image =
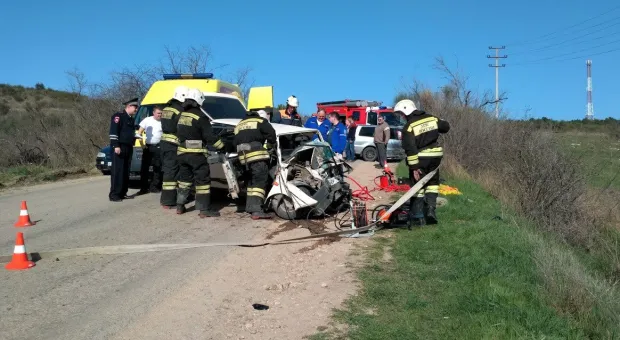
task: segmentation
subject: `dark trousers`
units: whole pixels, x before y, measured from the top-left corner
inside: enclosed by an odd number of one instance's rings
[[[266,192],[265,190],[269,180],[268,167],[268,161],[257,161],[248,164],[249,169],[245,170],[244,175],[247,186],[246,211],[247,213],[262,212],[263,210],[262,206],[266,196]]]
[[[381,167],[385,167],[387,161],[386,144],[382,143],[375,143],[378,155],[378,160],[379,164]]]
[[[436,209],[436,203],[439,191],[439,172],[438,170],[432,178],[419,190],[410,201],[410,218],[424,218],[425,204],[428,209]],[[431,172],[439,166],[441,162],[442,157],[424,158],[420,157],[419,161],[421,173],[420,178]],[[413,175],[413,171],[410,169],[410,178],[413,184],[417,183]]]
[[[154,191],[161,189],[162,183],[161,156],[161,151],[160,144],[147,144],[145,148],[143,149],[141,165],[141,190],[145,191],[149,190]],[[150,183],[150,188],[149,185],[149,167],[153,165],[153,177]]]
[[[121,144],[120,147],[120,154],[116,154],[112,148],[112,160],[111,181],[111,185],[109,195],[109,199],[121,199],[127,196],[129,181],[129,175],[130,165],[133,153],[133,145]]]
[[[348,140],[345,147],[346,156],[345,159],[352,161],[353,161],[357,158],[355,158],[354,141],[350,140]]]
[[[195,200],[195,206],[202,214],[210,210],[210,186],[211,182],[210,173],[210,168],[205,155],[201,153],[188,153],[177,156],[179,167],[177,197],[177,205],[183,205],[187,202],[190,192],[192,184],[195,184],[196,191]]]
[[[177,159],[177,145],[164,141],[161,142],[162,168],[163,176],[162,191],[160,199],[160,204],[166,206],[175,206],[177,203],[177,186],[179,167]]]

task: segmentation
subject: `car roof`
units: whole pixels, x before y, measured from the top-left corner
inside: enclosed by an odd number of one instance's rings
[[[271,123],[275,130],[277,136],[284,135],[299,133],[316,133],[319,131],[316,129],[308,128],[276,123]],[[217,123],[226,125],[235,126],[242,120],[240,119],[226,118],[224,119],[217,119],[212,121],[212,123]]]

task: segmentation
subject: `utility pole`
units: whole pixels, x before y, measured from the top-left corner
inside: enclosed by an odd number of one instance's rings
[[[499,50],[505,49],[505,46],[498,47],[494,47],[490,46],[489,48],[490,50],[495,49],[496,53],[495,56],[487,55],[487,58],[495,59],[495,65],[489,63],[489,67],[495,68],[496,77],[495,82],[495,105],[496,103],[495,114],[496,118],[500,117],[499,116],[499,68],[507,66],[505,64],[499,65],[499,59],[507,58],[507,55],[499,56]]]
[[[594,119],[594,112],[592,98],[592,78],[591,69],[592,63],[591,59],[586,61],[587,71],[587,110],[585,119],[590,120]]]

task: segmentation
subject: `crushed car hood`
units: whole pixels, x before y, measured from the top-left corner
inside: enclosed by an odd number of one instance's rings
[[[319,130],[314,129],[295,126],[282,124],[272,123],[273,128],[274,127],[277,136],[284,135],[300,133],[306,133],[310,132],[317,133]],[[217,119],[212,121],[212,123],[232,126],[236,126],[242,119],[235,119],[229,118],[227,119]]]

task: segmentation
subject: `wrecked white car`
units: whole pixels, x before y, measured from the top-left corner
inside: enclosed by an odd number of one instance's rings
[[[349,205],[352,193],[349,184],[343,179],[352,169],[347,163],[337,157],[327,142],[323,140],[318,130],[282,124],[272,124],[276,132],[277,140],[275,151],[271,158],[269,169],[270,180],[266,190],[267,194],[265,205],[268,211],[273,211],[279,217],[287,220],[302,219],[340,212]],[[242,180],[243,166],[238,161],[238,157],[232,141],[232,131],[241,119],[219,119],[212,121],[214,129],[226,141],[227,153],[214,155],[209,158],[213,188],[227,189],[231,198],[240,198],[245,196],[245,185]],[[319,137],[313,140],[314,135]]]

